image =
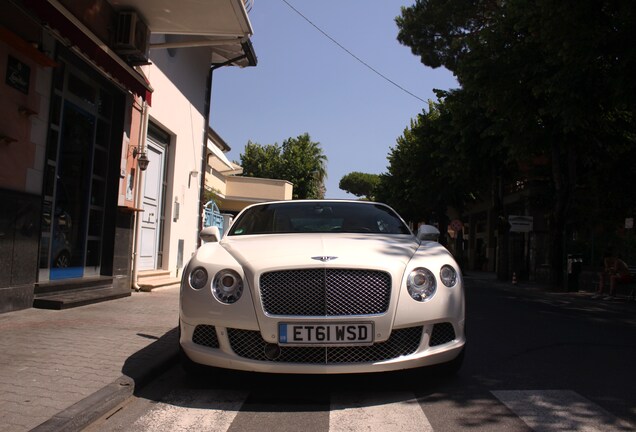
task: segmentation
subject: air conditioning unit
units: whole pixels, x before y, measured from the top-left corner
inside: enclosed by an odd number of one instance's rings
[[[136,11],[122,11],[118,14],[115,38],[113,45],[114,50],[130,64],[148,64],[150,30],[145,22],[144,22]]]

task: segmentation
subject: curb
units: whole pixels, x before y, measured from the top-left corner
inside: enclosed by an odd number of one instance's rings
[[[79,432],[105,415],[132,396],[132,395],[178,362],[178,350],[175,344],[171,349],[165,350],[153,357],[153,360],[142,367],[137,368],[131,373],[132,377],[124,375],[92,394],[58,413],[30,431],[35,432]]]

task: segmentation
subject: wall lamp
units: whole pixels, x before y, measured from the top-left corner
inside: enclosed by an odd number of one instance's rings
[[[149,160],[145,151],[140,151],[138,147],[133,145],[132,150],[132,157],[137,159],[138,163],[138,166],[141,171],[145,171],[147,169],[149,162]]]

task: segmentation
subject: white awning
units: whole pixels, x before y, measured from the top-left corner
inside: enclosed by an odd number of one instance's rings
[[[254,33],[248,14],[252,4],[252,0],[181,0],[177,2],[173,0],[106,0],[117,10],[136,10],[147,24],[153,36],[150,50],[161,49],[197,47],[204,46],[209,47],[211,52],[210,63],[221,64],[228,62],[233,65],[243,67],[256,65],[256,58],[249,39]],[[163,39],[157,39],[157,35],[164,35]]]

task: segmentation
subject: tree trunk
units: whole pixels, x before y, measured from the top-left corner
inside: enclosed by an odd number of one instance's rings
[[[496,261],[496,269],[497,279],[504,281],[509,279],[509,268],[508,264],[509,260],[508,254],[509,226],[504,207],[504,180],[503,173],[499,170],[497,166],[493,165],[492,172],[492,192],[493,214],[495,229],[497,234],[496,238],[497,246],[495,259]]]
[[[566,238],[566,227],[574,189],[576,185],[576,154],[575,147],[569,140],[564,143],[563,148],[557,143],[552,144],[552,172],[554,188],[554,201],[550,227],[550,283],[554,289],[564,288],[564,276],[566,269],[566,252],[565,248]]]

